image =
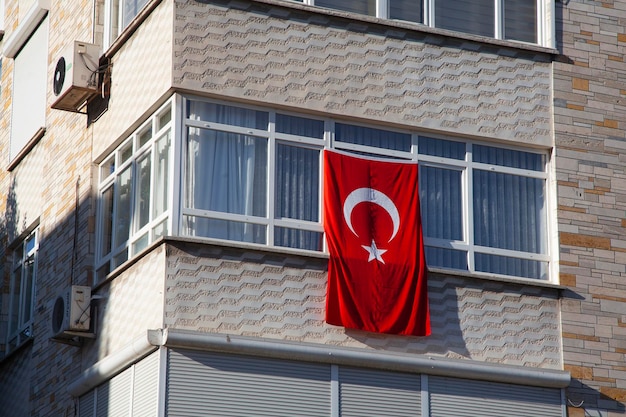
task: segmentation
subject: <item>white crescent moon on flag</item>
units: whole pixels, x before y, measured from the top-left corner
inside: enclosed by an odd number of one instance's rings
[[[375,189],[369,188],[360,188],[353,191],[346,197],[343,208],[344,219],[352,232],[357,236],[359,236],[354,229],[351,220],[351,215],[353,210],[359,203],[366,202],[370,202],[378,205],[384,209],[391,217],[393,224],[393,232],[388,242],[392,240],[398,232],[400,223],[400,217],[397,208],[391,199],[383,193]]]

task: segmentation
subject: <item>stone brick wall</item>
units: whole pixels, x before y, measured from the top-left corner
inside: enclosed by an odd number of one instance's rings
[[[570,416],[599,415],[623,415],[626,411],[626,134],[626,2],[619,0],[604,2],[571,0],[557,4],[557,36],[560,55],[554,65],[554,82],[556,151],[561,283],[569,287],[562,301],[563,338],[565,368],[572,372],[573,382],[567,393]]]

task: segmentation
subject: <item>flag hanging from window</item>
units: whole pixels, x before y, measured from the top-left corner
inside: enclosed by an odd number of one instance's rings
[[[330,255],[326,307],[326,321],[330,324],[380,333],[421,336],[430,335],[430,324],[427,293],[426,270],[420,214],[418,188],[418,167],[416,163],[374,160],[362,158],[326,150],[324,154],[324,227]]]

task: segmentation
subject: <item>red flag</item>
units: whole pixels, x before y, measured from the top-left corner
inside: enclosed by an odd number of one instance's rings
[[[324,151],[324,226],[330,255],[326,307],[326,321],[330,324],[381,333],[422,336],[430,334],[430,325],[426,281],[426,267],[419,207],[418,182],[418,167],[416,163],[394,162],[366,159],[330,151]]]

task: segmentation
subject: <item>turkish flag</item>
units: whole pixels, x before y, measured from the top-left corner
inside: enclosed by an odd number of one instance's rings
[[[367,159],[327,150],[324,153],[324,226],[330,256],[326,305],[326,323],[352,328],[381,333],[422,336],[430,335],[430,324],[427,293],[426,270],[420,214],[418,188],[418,164],[413,163]]]

